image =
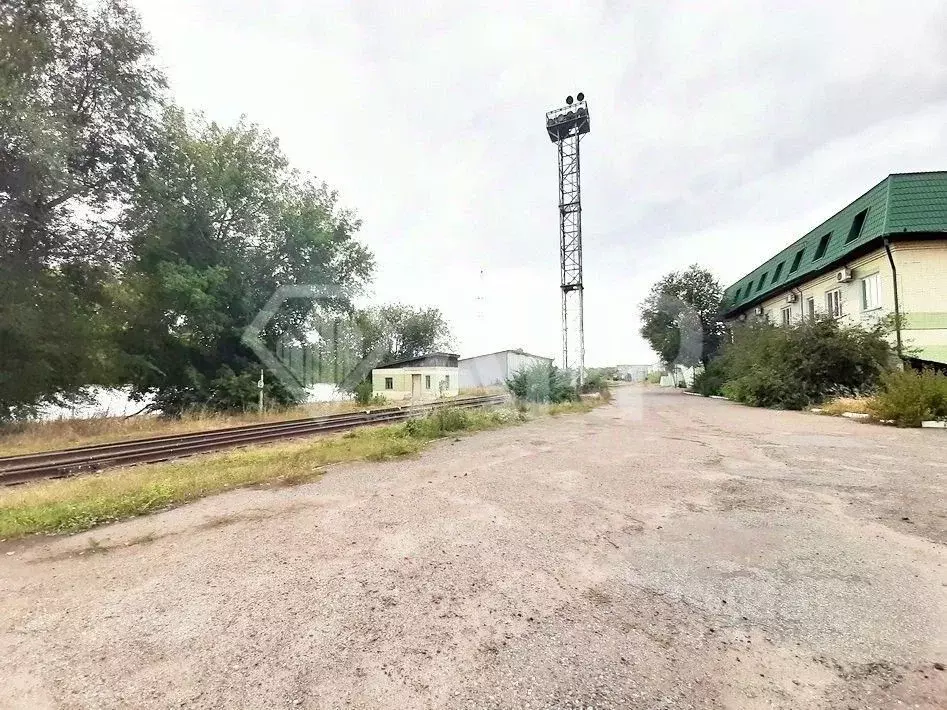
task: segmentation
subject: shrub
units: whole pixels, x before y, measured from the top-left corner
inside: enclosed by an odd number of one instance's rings
[[[520,400],[538,403],[560,403],[577,399],[577,390],[571,383],[570,374],[558,369],[555,365],[544,363],[538,363],[517,372],[506,381],[506,386],[513,396]]]
[[[722,395],[722,388],[727,378],[727,374],[724,368],[721,360],[717,359],[712,361],[702,370],[695,375],[691,390],[704,396],[718,396]]]
[[[856,396],[874,391],[891,364],[892,354],[882,326],[867,329],[857,326],[846,326],[833,319],[823,317],[779,328],[767,322],[758,322],[733,328],[733,339],[709,365],[694,387],[695,391],[710,394],[718,390],[729,398],[753,406],[793,409],[801,409],[835,396]]]
[[[587,376],[581,387],[581,393],[586,394],[598,393],[604,401],[611,401],[611,394],[608,380],[603,372],[599,370],[590,370],[587,374]]]
[[[367,405],[373,402],[373,386],[371,380],[363,380],[356,385],[354,389],[354,395],[356,403],[363,405]]]
[[[647,375],[646,381],[651,384],[659,385],[661,380],[662,374],[661,372],[652,372]]]
[[[869,409],[876,418],[884,420],[892,420],[899,426],[919,426],[923,420],[947,419],[947,376],[928,370],[919,373],[913,370],[889,372],[882,377],[881,390],[869,403]]]

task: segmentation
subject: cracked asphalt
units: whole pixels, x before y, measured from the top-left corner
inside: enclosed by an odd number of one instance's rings
[[[296,487],[245,489],[75,536],[6,543],[0,550],[0,708],[855,708],[947,708],[947,614],[947,434],[939,430],[899,430],[803,413],[757,410],[654,388],[621,387],[614,403],[585,414],[558,417],[436,444],[416,459],[335,467],[316,482]]]

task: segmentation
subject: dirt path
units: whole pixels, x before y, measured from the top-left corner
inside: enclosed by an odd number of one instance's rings
[[[0,553],[0,708],[137,708],[842,708],[943,707],[947,700],[947,673],[933,666],[947,660],[947,436],[936,430],[901,431],[805,414],[769,412],[663,391],[622,388],[615,404],[594,411],[440,443],[416,460],[338,467],[318,482],[293,488],[240,491],[78,536],[16,545]]]

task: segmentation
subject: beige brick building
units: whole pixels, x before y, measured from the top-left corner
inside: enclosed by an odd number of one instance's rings
[[[947,364],[947,172],[892,175],[727,289],[725,316],[730,320],[764,318],[780,325],[822,313],[828,313],[849,323],[870,324],[896,312],[901,315],[900,339],[904,358],[917,363]]]

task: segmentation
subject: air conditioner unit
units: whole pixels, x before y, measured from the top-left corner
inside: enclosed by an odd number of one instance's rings
[[[765,315],[764,314],[764,310],[763,306],[757,306],[755,309],[755,314],[759,316]]]
[[[791,293],[786,296],[786,303],[796,303],[798,300],[798,294],[794,293]]]
[[[852,280],[852,274],[850,268],[844,267],[836,272],[836,281],[839,283],[843,283],[848,282]]]

